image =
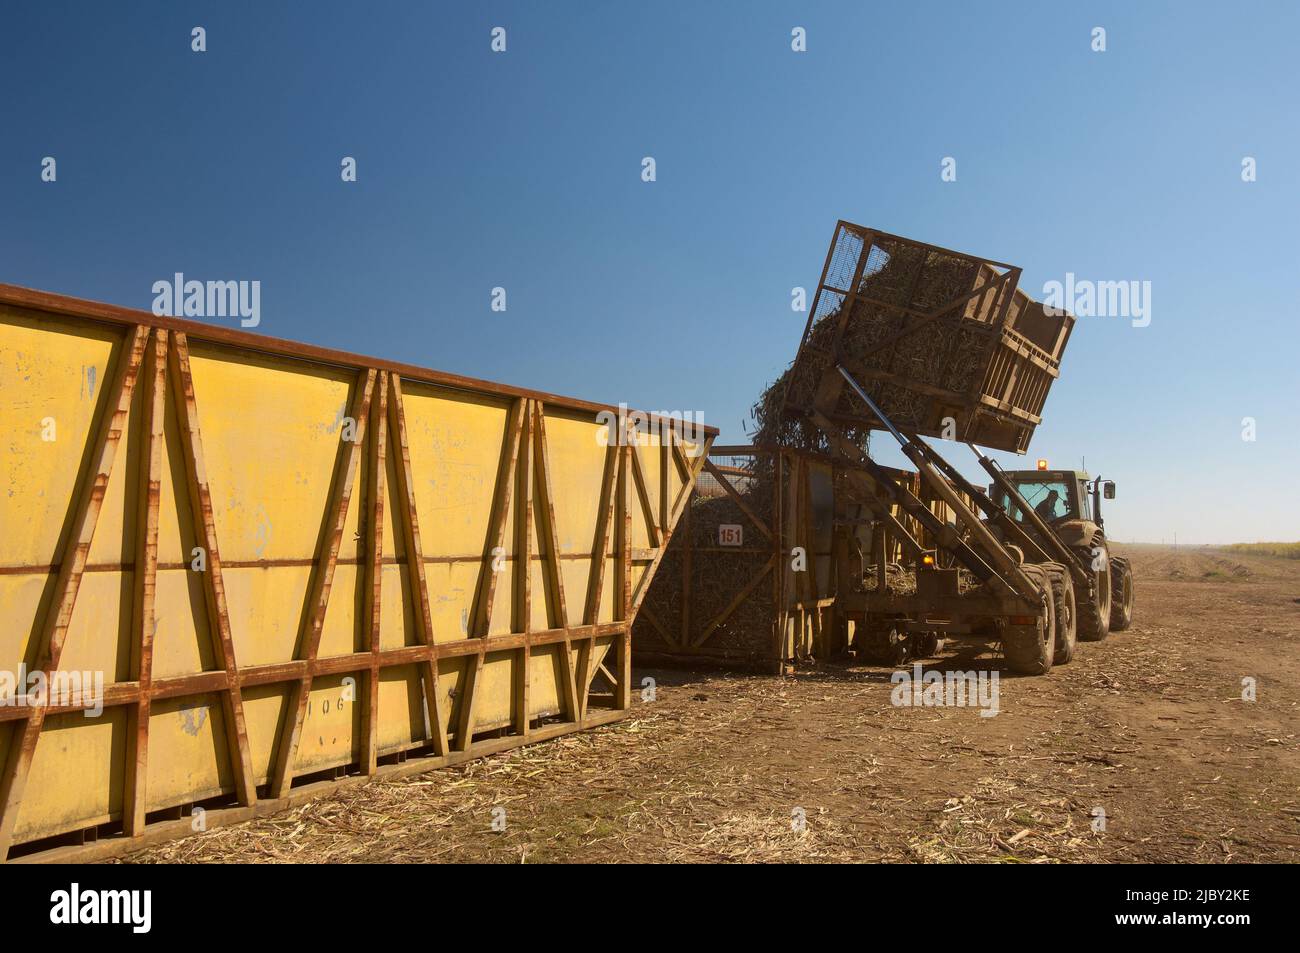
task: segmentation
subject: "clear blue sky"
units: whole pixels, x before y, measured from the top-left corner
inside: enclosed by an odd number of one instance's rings
[[[1142,329],[1116,318],[1081,319],[1029,456],[1088,467],[1120,482],[1108,527],[1117,539],[1208,541],[1300,538],[1297,230],[1300,150],[1295,4],[791,3],[8,3],[0,15],[0,280],[148,309],[153,282],[172,275],[262,281],[261,332],[591,399],[656,409],[698,410],[738,443],[751,402],[793,356],[805,317],[790,311],[790,288],[814,285],[837,217],[1021,265],[1030,294],[1069,271],[1094,280],[1151,280],[1152,324]],[[357,157],[359,182],[340,181],[341,157]],[[489,51],[491,27],[507,28],[508,52]],[[191,27],[206,27],[208,52],[190,52]],[[58,182],[40,182],[42,157],[57,158]],[[492,287],[507,288],[508,312],[489,310]],[[658,182],[641,182],[641,157],[656,157]],[[1257,158],[1258,182],[1241,182],[1242,157]],[[942,157],[958,159],[957,182],[940,181]],[[793,27],[807,29],[808,52],[790,51]],[[1107,52],[1090,50],[1092,27],[1106,27]],[[1241,418],[1256,417],[1258,440],[1242,442]],[[948,447],[970,473],[965,448]]]

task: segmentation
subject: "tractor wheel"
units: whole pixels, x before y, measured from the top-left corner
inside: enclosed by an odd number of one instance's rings
[[[1038,588],[1043,597],[1043,610],[1035,624],[1025,625],[1007,623],[1003,625],[1002,636],[1003,652],[1009,667],[1014,673],[1030,675],[1044,675],[1050,671],[1055,653],[1056,633],[1054,603],[1051,593],[1051,584],[1047,571],[1040,565],[1024,565],[1022,569]]]
[[[1096,642],[1104,640],[1109,633],[1111,624],[1111,579],[1110,562],[1104,540],[1099,540],[1092,546],[1079,547],[1075,550],[1094,578],[1091,593],[1078,593],[1076,598],[1077,614],[1077,637],[1079,641]]]
[[[1056,640],[1053,661],[1054,665],[1068,664],[1073,658],[1077,642],[1076,595],[1072,577],[1069,571],[1064,565],[1057,563],[1047,563],[1042,565],[1047,572],[1051,581],[1056,622]]]
[[[1131,567],[1129,559],[1121,557],[1111,557],[1110,562],[1112,602],[1111,603],[1110,625],[1111,631],[1123,631],[1129,628],[1132,622],[1134,602],[1134,591]]]

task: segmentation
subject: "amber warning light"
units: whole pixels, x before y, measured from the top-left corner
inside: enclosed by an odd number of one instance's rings
[[[1037,459],[1037,469],[1040,471],[1044,471],[1048,469],[1048,461],[1045,459]]]

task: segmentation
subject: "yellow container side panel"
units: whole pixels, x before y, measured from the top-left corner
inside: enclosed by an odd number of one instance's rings
[[[211,489],[217,538],[222,559],[227,563],[287,559],[309,559],[315,556],[345,416],[356,375],[345,370],[293,362],[195,343],[191,348],[191,365],[203,443],[213,450],[206,454],[207,477]]]
[[[429,590],[430,605],[435,642],[459,641],[468,637],[472,604],[480,573],[480,562],[427,562],[426,567],[426,579]],[[508,592],[513,578],[513,568],[507,564],[505,571],[498,576],[496,606],[495,612],[509,610]],[[507,594],[501,595],[503,588]]]
[[[464,697],[467,666],[475,664],[472,656],[461,657],[440,659],[437,665],[439,705],[444,717],[444,727],[449,736],[454,735],[460,711],[460,704]]]
[[[560,661],[563,656],[563,645],[549,645],[535,647],[530,656],[529,670],[531,677],[530,718],[548,717],[559,713],[562,709],[563,685]]]
[[[313,680],[295,766],[297,773],[309,773],[346,764],[358,758],[362,724],[362,708],[366,697],[365,672],[352,675],[323,676]]]
[[[369,649],[368,636],[363,633],[360,622],[364,615],[364,584],[365,574],[361,566],[354,562],[338,564],[335,569],[318,648],[318,656],[322,658],[345,655]]]
[[[378,749],[381,753],[409,748],[429,738],[421,678],[417,666],[402,666],[380,670]]]
[[[130,680],[130,637],[133,573],[113,572],[85,572],[83,576],[67,633],[63,654],[59,667],[63,671],[99,671],[105,682]]]
[[[121,768],[125,751],[126,709],[108,707],[100,717],[89,718],[78,712],[47,717],[33,758],[25,797],[20,806],[15,828],[15,838],[22,840],[38,838],[109,821],[115,812],[120,812],[122,793]]]
[[[34,318],[13,309],[0,307],[0,451],[0,500],[4,507],[4,532],[0,534],[0,566],[49,566],[56,560],[58,546],[93,427],[107,402],[111,367],[123,349],[122,332],[53,318]]]
[[[507,423],[507,401],[445,391],[425,385],[403,382],[403,396],[417,512],[420,519],[425,556],[451,557],[483,554]],[[513,552],[514,541],[507,533],[506,552]]]
[[[561,553],[591,553],[594,542],[607,449],[602,443],[607,431],[591,418],[582,419],[556,412],[547,412],[545,419],[552,488],[555,494],[553,502],[556,518],[556,530]]]
[[[34,664],[34,628],[48,598],[47,593],[54,586],[54,575],[50,573],[16,573],[0,575],[0,618],[5,621],[0,627],[0,672],[9,672],[16,680],[20,664],[25,663]]]
[[[216,669],[216,658],[204,608],[203,581],[199,575],[186,569],[160,569],[156,578],[155,624],[153,650],[153,678],[160,679]]]
[[[203,695],[159,700],[151,705],[147,793],[151,810],[203,800],[234,789],[222,701],[215,693]]]
[[[246,726],[250,744],[250,756],[257,784],[265,784],[271,777],[279,741],[279,733],[290,696],[288,685],[273,684],[245,688],[242,694]],[[224,755],[226,748],[219,754]]]
[[[310,566],[278,566],[273,568],[227,567],[223,570],[227,606],[236,660],[241,667],[278,663],[292,660],[310,581]]]
[[[506,726],[512,723],[514,715],[514,689],[515,667],[518,657],[517,653],[488,653],[479,676],[479,684],[475,694],[474,717],[474,731],[484,731]]]

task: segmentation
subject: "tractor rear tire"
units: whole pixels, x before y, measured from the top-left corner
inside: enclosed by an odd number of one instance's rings
[[[1052,667],[1056,641],[1055,611],[1050,577],[1042,565],[1026,565],[1021,567],[1043,595],[1042,613],[1034,625],[1004,624],[1002,634],[1003,653],[1011,670],[1017,674],[1034,675],[1046,675]]]
[[[1104,540],[1092,546],[1078,547],[1076,552],[1094,578],[1091,593],[1078,593],[1076,601],[1077,609],[1077,637],[1079,641],[1098,642],[1106,639],[1111,627],[1111,601],[1112,584],[1109,555]],[[1099,562],[1101,569],[1092,568]]]
[[[1053,665],[1067,665],[1073,658],[1077,643],[1077,621],[1076,594],[1072,577],[1067,567],[1058,563],[1050,562],[1042,565],[1051,579],[1055,614],[1056,638]]]
[[[1112,557],[1110,561],[1112,597],[1111,601],[1110,630],[1116,632],[1127,630],[1131,625],[1133,617],[1134,591],[1132,573],[1130,561],[1123,557]]]

